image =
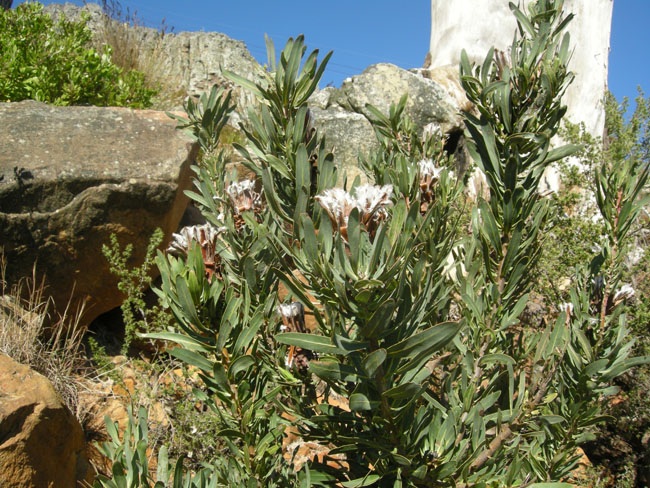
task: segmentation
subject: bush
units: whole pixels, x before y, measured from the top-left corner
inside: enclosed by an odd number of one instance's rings
[[[380,148],[361,164],[376,185],[361,185],[359,179],[339,189],[333,155],[327,152],[305,103],[318,84],[329,55],[319,64],[317,50],[305,58],[303,38],[290,39],[277,61],[270,41],[267,80],[257,84],[228,74],[263,100],[259,114],[250,112],[246,146],[238,149],[256,181],[238,181],[223,171],[223,157],[197,167],[196,192],[190,193],[211,225],[187,229],[175,247],[178,257],[158,254],[162,283],[158,294],[177,320],[174,329],[148,336],[177,343],[171,354],[197,369],[206,388],[194,391],[198,399],[220,416],[224,428],[217,434],[228,448],[206,463],[214,486],[475,487],[507,486],[564,487],[578,461],[577,446],[593,436],[595,426],[603,421],[601,402],[617,391],[612,380],[649,358],[632,358],[620,290],[625,246],[641,206],[641,194],[649,169],[626,160],[603,161],[594,175],[595,200],[605,226],[600,246],[577,271],[569,291],[570,303],[533,327],[520,320],[537,280],[529,271],[538,265],[546,231],[554,218],[550,202],[537,193],[544,169],[576,151],[576,146],[550,148],[566,110],[560,99],[573,77],[567,69],[570,47],[560,0],[540,0],[530,5],[527,16],[511,3],[520,30],[509,53],[490,51],[481,66],[473,66],[462,55],[461,82],[479,112],[465,115],[472,157],[488,179],[489,199],[479,198],[471,212],[471,235],[460,232],[463,182],[454,174],[433,135],[420,136],[404,113],[405,99],[384,114],[370,107]],[[182,120],[180,126],[192,130],[205,147],[214,147],[221,125],[212,121]],[[291,433],[317,446],[298,473],[294,469],[298,454],[285,443]],[[202,102],[203,113],[229,114],[229,96],[216,92]]]
[[[92,34],[85,24],[86,20],[79,22],[68,21],[63,16],[55,23],[50,16],[43,13],[41,3],[25,3],[11,10],[0,10],[0,101],[17,101],[32,99],[57,105],[74,105],[125,106],[135,108],[145,108],[151,105],[155,91],[146,87],[143,75],[136,71],[124,72],[112,63],[110,47],[100,52],[91,47]]]

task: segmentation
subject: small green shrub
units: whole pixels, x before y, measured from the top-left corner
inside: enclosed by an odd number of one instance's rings
[[[152,279],[149,273],[154,261],[154,253],[162,241],[163,234],[161,229],[156,229],[150,239],[143,264],[139,267],[129,268],[127,263],[133,252],[133,246],[129,243],[122,252],[116,234],[110,235],[110,246],[104,245],[102,251],[110,265],[110,271],[119,278],[118,289],[127,296],[121,306],[125,328],[125,336],[122,348],[122,353],[127,354],[131,345],[136,338],[138,333],[158,331],[164,329],[171,317],[158,306],[148,307],[144,299],[144,293],[149,288]]]
[[[4,11],[0,9],[0,101],[19,101],[29,99],[60,105],[74,105],[125,106],[135,108],[145,108],[151,105],[155,91],[147,87],[143,75],[135,70],[125,72],[111,61],[111,49],[107,47],[100,53],[91,46],[92,34],[86,25],[87,18],[78,23],[67,20],[63,16],[56,22],[47,14],[42,13],[43,6],[38,3],[24,3],[15,9]]]

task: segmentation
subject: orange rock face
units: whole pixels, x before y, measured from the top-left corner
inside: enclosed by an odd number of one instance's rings
[[[64,405],[48,380],[28,367],[17,363],[8,357],[0,354],[0,485],[4,488],[74,488],[80,480],[85,480],[89,467],[85,455],[85,443],[83,431],[78,421]]]

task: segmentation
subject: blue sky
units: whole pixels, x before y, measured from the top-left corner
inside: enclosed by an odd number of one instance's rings
[[[322,80],[321,86],[329,84],[339,87],[343,79],[361,72],[369,65],[381,62],[389,62],[404,68],[420,67],[428,50],[430,31],[430,0],[409,0],[402,2],[394,0],[279,0],[275,1],[263,0],[233,1],[209,0],[121,0],[122,7],[127,7],[149,26],[158,27],[163,18],[177,32],[188,30],[220,31],[235,39],[243,40],[254,57],[262,63],[266,60],[264,34],[268,33],[275,42],[278,51],[289,37],[304,32],[309,50],[318,48],[322,54],[334,49],[334,55]],[[619,99],[625,96],[635,98],[638,84],[650,91],[650,67],[648,60],[650,45],[650,0],[614,0],[609,71],[609,88]],[[15,0],[14,5],[24,2]],[[78,0],[72,3],[84,4]]]

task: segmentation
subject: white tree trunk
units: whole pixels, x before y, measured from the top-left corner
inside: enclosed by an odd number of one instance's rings
[[[569,67],[577,75],[564,100],[568,107],[568,119],[575,123],[583,122],[590,133],[596,136],[602,136],[604,127],[604,107],[602,101],[607,85],[608,60],[613,0],[565,0],[565,12],[572,12],[576,15],[568,27],[574,52]],[[431,0],[432,22],[430,49],[431,68],[449,65],[459,65],[461,49],[465,49],[472,61],[481,62],[491,45],[504,51],[511,43],[516,31],[516,21],[508,5],[508,0]],[[530,0],[525,0],[526,6]]]

